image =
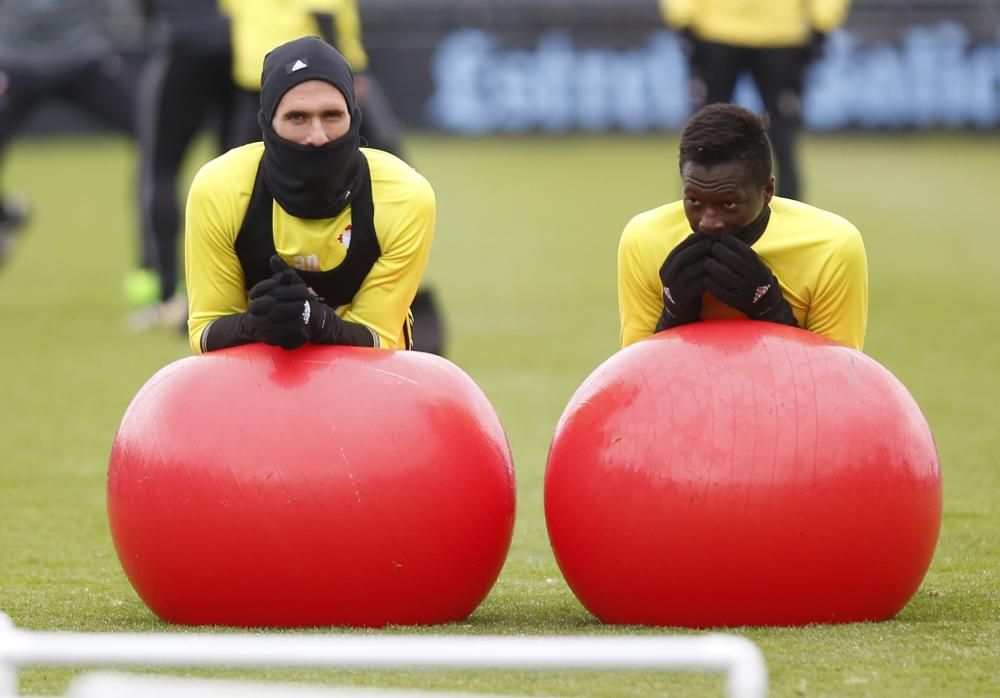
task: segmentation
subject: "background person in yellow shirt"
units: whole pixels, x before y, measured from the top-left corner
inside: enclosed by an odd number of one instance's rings
[[[678,156],[684,199],[637,215],[624,228],[618,251],[618,293],[621,343],[624,347],[659,331],[701,320],[745,317],[801,327],[860,350],[863,346],[867,320],[868,290],[867,259],[859,231],[844,218],[800,202],[774,196],[770,145],[763,121],[750,111],[729,103],[705,106],[688,121],[682,132]]]
[[[660,0],[661,10],[667,24],[685,36],[692,82],[691,89],[692,106],[695,111],[706,104],[731,101],[737,81],[744,72],[751,74],[769,118],[771,139],[777,164],[777,193],[783,197],[801,199],[800,177],[795,147],[796,136],[801,124],[801,101],[806,71],[811,61],[819,56],[827,35],[843,23],[849,8],[849,0]]]
[[[264,56],[275,46],[302,36],[319,36],[336,48],[346,59],[354,72],[357,101],[364,115],[361,135],[367,145],[402,157],[402,131],[397,118],[377,80],[369,71],[369,59],[362,40],[362,31],[357,0],[221,0],[221,6],[230,18],[232,30],[233,62],[233,80],[243,94],[236,115],[236,135],[244,142],[259,140],[260,132],[256,125],[257,95],[260,90],[260,66]]]
[[[427,263],[434,229],[436,203],[429,183],[405,163],[387,152],[360,148],[360,119],[350,66],[336,50],[318,37],[304,37],[279,46],[265,57],[258,119],[264,141],[235,149],[203,166],[192,184],[187,206],[185,243],[189,312],[189,340],[196,353],[258,341],[292,350],[306,342],[389,348],[410,348],[411,328],[409,310]]]

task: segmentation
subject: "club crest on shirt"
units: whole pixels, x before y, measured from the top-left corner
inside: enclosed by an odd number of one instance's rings
[[[337,239],[345,248],[349,248],[351,239],[352,225],[348,225],[345,229],[344,232],[339,235]]]

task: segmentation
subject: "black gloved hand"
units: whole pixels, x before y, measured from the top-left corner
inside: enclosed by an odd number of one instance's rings
[[[808,62],[813,62],[822,59],[825,55],[827,39],[827,34],[816,29],[812,29],[810,35],[809,41],[806,47],[806,57]]]
[[[709,256],[705,261],[705,288],[720,301],[742,312],[749,318],[794,326],[798,326],[789,303],[782,295],[778,282],[772,271],[759,257],[750,246],[732,235],[725,235],[712,244]]]
[[[256,340],[286,349],[295,349],[308,342],[319,344],[352,344],[360,346],[372,346],[373,334],[365,327],[341,320],[334,310],[317,297],[308,287],[295,270],[290,267],[279,256],[272,256],[270,262],[274,276],[255,285],[250,292],[249,324]],[[348,325],[351,332],[344,331]]]
[[[312,315],[311,294],[303,280],[279,256],[271,256],[271,266],[274,276],[255,285],[249,292],[250,300],[247,323],[254,340],[273,346],[279,346],[287,350],[295,349],[309,341],[309,321]]]
[[[663,289],[664,311],[656,328],[656,332],[701,320],[701,298],[704,290],[705,260],[712,246],[712,238],[699,232],[694,232],[677,245],[669,254],[660,269],[659,274]]]
[[[676,31],[682,51],[689,60],[693,56],[699,41],[690,26],[686,26],[675,30]]]

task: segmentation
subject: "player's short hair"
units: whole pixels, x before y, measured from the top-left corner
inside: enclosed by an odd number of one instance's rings
[[[679,166],[682,171],[685,164],[690,162],[704,167],[733,162],[741,162],[746,165],[755,182],[761,185],[766,184],[772,173],[771,145],[769,140],[765,121],[752,112],[733,104],[717,103],[702,107],[685,125],[681,135],[679,151]]]

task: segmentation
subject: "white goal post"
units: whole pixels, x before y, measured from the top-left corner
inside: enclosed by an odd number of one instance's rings
[[[753,641],[732,635],[714,634],[663,637],[531,636],[441,636],[367,635],[363,636],[170,633],[112,633],[36,632],[17,629],[9,617],[0,613],[0,696],[18,696],[18,673],[21,668],[43,666],[81,667],[318,668],[412,669],[605,670],[700,670],[725,673],[728,698],[763,698],[767,692],[767,671],[763,656]]]

